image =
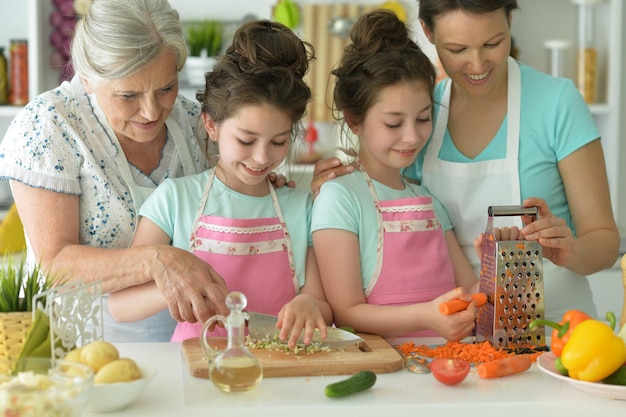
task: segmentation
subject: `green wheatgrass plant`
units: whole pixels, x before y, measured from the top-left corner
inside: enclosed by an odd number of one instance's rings
[[[187,29],[187,34],[186,39],[189,49],[189,56],[201,56],[201,51],[206,48],[207,56],[218,56],[222,48],[223,36],[223,26],[221,22],[213,20],[203,20],[205,21],[189,22]]]
[[[33,310],[33,297],[46,291],[52,287],[53,281],[47,278],[42,274],[39,266],[35,266],[31,271],[28,270],[24,258],[15,266],[13,259],[9,257],[4,265],[0,266],[0,313],[17,312],[27,312]]]

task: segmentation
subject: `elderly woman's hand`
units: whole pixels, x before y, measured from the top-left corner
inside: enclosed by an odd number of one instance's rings
[[[210,265],[187,251],[166,245],[157,246],[157,255],[150,267],[150,273],[158,288],[166,299],[172,316],[176,321],[203,322],[216,314],[228,315],[229,311],[225,304],[225,298],[228,293],[228,289],[222,277],[214,271]]]

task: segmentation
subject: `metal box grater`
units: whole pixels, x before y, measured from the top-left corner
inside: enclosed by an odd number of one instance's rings
[[[531,330],[527,326],[532,320],[544,317],[544,296],[542,247],[538,242],[521,240],[513,241],[497,241],[494,234],[493,216],[505,216],[528,215],[537,217],[538,207],[508,206],[489,206],[488,211],[488,222],[482,244],[482,254],[480,274],[480,292],[488,295],[488,301],[478,312],[476,336],[479,341],[489,340],[494,347],[509,348],[545,345],[545,331],[543,325]]]

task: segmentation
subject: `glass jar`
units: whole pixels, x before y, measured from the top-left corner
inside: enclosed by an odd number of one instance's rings
[[[10,103],[16,105],[23,105],[27,104],[29,96],[28,93],[29,84],[28,75],[28,45],[27,40],[19,39],[14,39],[10,41]]]
[[[579,13],[578,22],[579,28],[577,78],[577,83],[579,90],[587,103],[593,103],[597,102],[598,86],[598,51],[594,41],[594,6],[604,0],[573,0],[573,2],[579,6]]]
[[[9,103],[9,96],[8,73],[8,62],[4,53],[4,47],[0,47],[0,105],[4,105]]]
[[[567,50],[570,46],[570,43],[565,40],[556,39],[552,40],[548,40],[544,43],[545,47],[549,50],[550,54],[550,74],[555,77],[566,77],[565,66],[565,62],[566,58],[565,54]]]

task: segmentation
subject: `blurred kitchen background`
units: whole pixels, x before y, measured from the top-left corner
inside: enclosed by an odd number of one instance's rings
[[[623,23],[626,19],[626,7],[623,0],[517,0],[521,10],[514,12],[512,29],[516,58],[544,72],[577,80],[577,56],[583,38],[585,48],[591,48],[598,58],[591,68],[597,84],[588,102],[602,134],[614,210],[622,235],[626,237],[626,164],[619,164],[626,155],[626,140],[624,134],[626,119],[626,40],[626,30]],[[338,129],[332,121],[328,107],[328,73],[340,55],[351,23],[364,11],[383,5],[403,13],[417,40],[436,63],[435,51],[424,38],[417,22],[417,0],[293,0],[299,14],[294,29],[300,36],[315,45],[317,56],[308,78],[315,95],[304,124],[315,127],[315,134],[307,134],[308,146],[304,145],[296,159],[285,167],[285,172],[302,187],[308,188],[314,161],[322,156],[337,155]],[[3,12],[0,16],[0,45],[9,61],[11,40],[26,40],[28,45],[28,93],[30,97],[58,85],[65,71],[71,71],[65,63],[68,34],[71,30],[70,22],[87,0],[0,0]],[[278,0],[170,0],[171,5],[178,10],[185,25],[202,20],[217,20],[224,26],[224,46],[238,25],[245,20],[255,18],[271,19]],[[621,311],[622,300],[621,277],[617,265],[593,282],[598,297]],[[22,105],[3,104],[0,100],[0,141],[9,124]],[[0,181],[0,219],[12,201],[8,183]],[[180,93],[194,99],[197,88],[182,72]]]

